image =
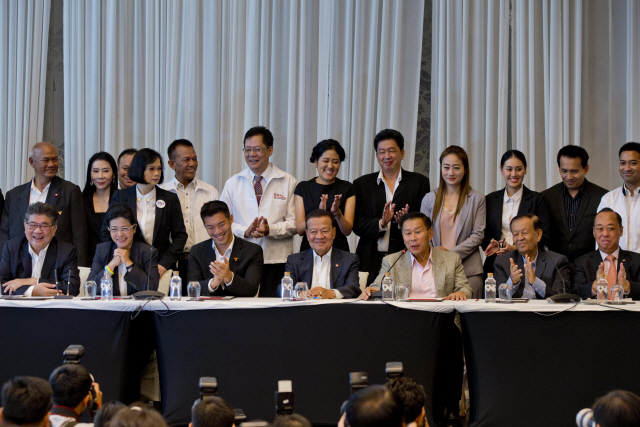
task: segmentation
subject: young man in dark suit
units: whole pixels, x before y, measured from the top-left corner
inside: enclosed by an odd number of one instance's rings
[[[596,283],[599,274],[604,274],[610,287],[616,283],[620,283],[624,289],[625,296],[636,300],[640,299],[640,253],[622,250],[619,245],[620,240],[623,235],[622,217],[610,208],[604,208],[597,214],[594,222],[593,233],[598,246],[597,250],[588,253],[576,259],[574,263],[575,267],[573,281],[574,292],[585,298],[596,297]]]
[[[557,161],[562,182],[540,193],[547,198],[550,208],[551,232],[548,246],[550,250],[567,256],[569,263],[573,263],[576,258],[593,250],[595,243],[592,227],[599,203],[608,190],[589,182],[586,178],[589,168],[588,162],[589,156],[584,148],[568,144],[560,149],[557,156]]]
[[[315,297],[319,296],[324,299],[343,298],[354,298],[359,296],[361,292],[358,279],[359,261],[358,255],[333,247],[333,242],[336,234],[336,230],[332,214],[326,210],[318,209],[309,213],[306,218],[306,235],[311,247],[305,251],[287,256],[285,271],[290,272],[293,283],[306,282],[309,288],[309,296]]]
[[[58,294],[67,294],[77,296],[79,292],[79,271],[77,267],[78,253],[76,248],[70,244],[56,238],[58,214],[54,207],[44,203],[36,202],[28,207],[23,222],[23,235],[10,240],[4,246],[0,260],[0,283],[2,287],[2,294],[11,294],[33,296],[52,296]],[[56,273],[60,288],[56,289]]]
[[[57,176],[59,162],[56,148],[51,143],[41,142],[33,147],[28,161],[34,169],[35,175],[32,181],[16,187],[7,193],[0,228],[0,248],[9,240],[24,235],[23,219],[28,206],[36,202],[42,202],[53,206],[58,214],[58,232],[59,240],[69,243],[79,249],[78,262],[79,266],[89,266],[91,254],[85,254],[83,250],[88,242],[87,226],[82,194],[78,186]]]
[[[405,249],[398,223],[399,219],[408,212],[419,212],[422,200],[430,190],[428,178],[421,174],[407,171],[401,168],[401,162],[404,157],[404,138],[400,132],[390,129],[385,129],[377,134],[374,139],[374,150],[381,169],[379,173],[367,174],[353,181],[356,195],[356,208],[353,230],[360,238],[356,251],[361,261],[360,270],[369,273],[367,284],[372,283],[380,268],[384,256]]]
[[[262,277],[264,261],[262,248],[258,245],[234,236],[232,230],[233,217],[230,213],[227,204],[222,201],[212,201],[204,204],[200,211],[200,215],[210,239],[193,246],[189,252],[188,269],[188,280],[200,282],[202,295],[252,297],[257,294]]]

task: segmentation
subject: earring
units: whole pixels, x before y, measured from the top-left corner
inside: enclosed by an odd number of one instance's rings
[[[92,186],[94,186],[94,183],[91,179],[90,184]]]

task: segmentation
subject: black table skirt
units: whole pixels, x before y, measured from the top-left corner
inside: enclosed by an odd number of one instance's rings
[[[218,382],[218,395],[226,399],[233,407],[243,409],[249,419],[272,420],[275,414],[275,394],[279,380],[292,380],[296,411],[305,416],[313,423],[335,425],[339,418],[339,407],[350,395],[348,373],[355,371],[368,371],[371,384],[385,382],[385,363],[391,361],[403,361],[406,376],[414,378],[426,388],[429,413],[434,389],[434,377],[441,333],[445,322],[453,322],[453,314],[401,309],[388,305],[368,305],[360,303],[254,309],[187,310],[167,317],[154,315],[161,385],[163,416],[172,425],[189,423],[190,408],[199,395],[198,381],[201,376],[214,376]]]
[[[525,312],[470,312],[461,314],[470,392],[471,408],[470,426],[477,427],[492,426],[575,426],[575,416],[580,409],[591,406],[597,398],[614,389],[625,389],[640,394],[640,370],[638,366],[640,356],[640,313],[613,312],[569,312],[547,317]]]
[[[83,366],[87,367],[99,384],[105,400],[120,400],[128,404],[139,399],[140,371],[145,366],[153,346],[153,338],[151,320],[151,313],[143,313],[132,322],[130,312],[96,310],[64,309],[23,308],[1,307],[0,312],[0,380],[3,383],[13,376],[24,375],[40,377],[47,380],[54,369],[63,364],[63,352],[69,344],[82,344],[86,350],[81,362]]]

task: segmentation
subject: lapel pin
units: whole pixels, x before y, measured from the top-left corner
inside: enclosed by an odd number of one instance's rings
[[[165,201],[163,200],[157,200],[156,202],[156,206],[159,208],[164,208],[165,206]]]
[[[238,258],[236,257],[234,257],[234,261],[236,261],[237,263]]]
[[[62,211],[59,211],[58,214],[61,215],[62,213]]]
[[[339,267],[339,264],[336,264],[335,267]]]
[[[55,197],[58,197],[60,195],[56,194],[55,193]]]

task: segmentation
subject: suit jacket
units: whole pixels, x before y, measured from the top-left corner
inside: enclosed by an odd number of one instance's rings
[[[358,255],[333,247],[332,250],[330,264],[330,288],[339,291],[346,298],[353,298],[358,297],[361,293],[358,274],[360,264]],[[313,282],[314,252],[311,248],[304,251],[294,254],[288,256],[285,268],[290,273],[294,283],[301,282],[306,282],[310,289]]]
[[[174,265],[177,259],[176,254],[182,252],[186,243],[188,237],[184,223],[182,212],[178,196],[173,193],[156,186],[156,201],[162,200],[166,203],[162,209],[156,205],[154,226],[152,243],[158,252],[158,264],[163,266],[164,268],[169,269]],[[130,206],[137,218],[137,206],[136,185],[129,188],[116,191],[110,201],[110,206],[115,203],[123,202]],[[107,222],[105,217],[101,231],[101,238],[102,242],[112,241],[110,235]],[[146,241],[138,225],[136,232],[136,238],[141,241]]]
[[[564,201],[563,186],[562,182],[540,193],[547,199],[549,206],[553,207],[550,211],[550,239],[548,245],[550,250],[567,256],[569,262],[573,263],[575,259],[594,250],[596,243],[593,234],[593,225],[598,206],[602,197],[606,194],[607,190],[592,183],[585,179],[582,197],[573,230],[569,230]]]
[[[541,299],[557,294],[570,291],[571,287],[569,267],[566,256],[553,252],[538,251],[535,272],[536,278],[540,278],[546,285],[546,292],[544,298],[540,297],[536,292],[536,298]],[[510,259],[514,260],[523,273],[518,289],[512,296],[516,298],[522,297],[524,288],[525,273],[524,266],[524,262],[518,251],[511,251],[497,257],[494,264],[494,277],[498,286],[503,283],[507,282],[510,276]]]
[[[438,297],[445,297],[455,292],[462,291],[470,299],[472,295],[472,291],[467,278],[459,255],[454,252],[441,250],[431,247],[432,257],[434,280]],[[404,259],[398,260],[403,255],[401,251],[384,257],[382,263],[382,267],[377,278],[375,279],[375,283],[381,283],[384,275],[389,269],[389,266],[395,264],[391,270],[391,276],[395,283],[409,284],[411,290],[412,284],[412,258],[409,252],[404,255]]]
[[[599,266],[603,261],[598,249],[577,258],[574,262],[573,292],[584,298],[591,298],[591,291],[593,282],[597,279],[597,272]],[[619,253],[618,268],[618,272],[620,267],[620,263],[624,264],[626,275],[631,287],[629,297],[635,300],[640,300],[640,254],[633,252],[620,249]]]
[[[88,240],[86,219],[82,194],[78,186],[57,176],[51,181],[46,201],[46,203],[55,207],[59,214],[56,235],[59,240],[69,243],[78,248],[78,265],[83,266],[89,266],[89,256],[84,249]],[[31,181],[16,187],[7,193],[0,227],[0,247],[8,240],[24,235],[24,216],[29,205]]]
[[[457,231],[456,246],[450,250],[456,253],[460,256],[466,275],[470,276],[484,273],[481,255],[479,250],[484,234],[486,219],[485,199],[484,195],[475,190],[471,190],[459,213]],[[437,189],[426,195],[423,200],[420,211],[432,219],[434,215],[433,211]],[[439,213],[436,219],[432,226],[434,234],[433,233],[432,244],[434,247],[441,246],[440,231],[440,220],[441,216]]]
[[[262,277],[264,261],[262,248],[258,245],[235,236],[228,267],[234,274],[232,282],[228,285],[218,287],[212,294],[208,287],[209,281],[214,278],[209,267],[210,263],[216,260],[216,256],[212,239],[194,245],[189,253],[187,281],[199,281],[201,286],[201,295],[223,296],[228,295],[243,297],[252,297],[257,294]]]
[[[378,173],[371,173],[354,180],[354,189],[356,196],[356,207],[353,230],[360,238],[356,251],[360,259],[360,271],[369,272],[369,279],[377,273],[376,256],[378,239],[385,235],[379,231],[379,224],[386,202],[384,182],[377,183]],[[410,212],[419,212],[421,202],[425,194],[429,192],[430,187],[428,178],[421,174],[407,171],[402,168],[402,178],[394,194],[393,201],[397,209],[404,208],[408,203]],[[405,248],[400,229],[394,219],[387,227],[391,227],[388,253],[394,253]]]
[[[159,274],[157,261],[158,255],[156,250],[152,251],[150,246],[146,243],[134,240],[130,252],[130,259],[134,264],[130,271],[125,274],[124,278],[127,283],[127,294],[130,295],[139,291],[150,290],[157,290],[159,285]],[[117,247],[113,241],[99,243],[97,246],[90,273],[87,280],[91,280],[99,284],[104,274],[104,267],[110,263],[113,258],[113,254]],[[119,285],[119,270],[115,269],[112,277],[113,285],[113,296],[121,296]]]
[[[517,215],[529,213],[535,214],[540,220],[543,233],[539,246],[542,247],[550,242],[550,215],[548,202],[542,194],[531,190],[523,185],[523,192]],[[505,188],[486,195],[486,227],[482,244],[482,249],[485,250],[493,239],[499,241],[502,234],[502,219]],[[485,273],[493,272],[493,265],[495,261],[496,255],[485,258],[484,269]]]
[[[78,264],[78,250],[70,244],[61,240],[54,236],[49,245],[42,267],[39,282],[55,284],[55,271],[59,281],[60,289],[66,294],[68,289],[69,295],[78,296],[80,283]],[[12,280],[22,278],[31,278],[32,270],[32,258],[29,252],[29,243],[25,235],[10,240],[4,245],[0,262],[0,285]],[[23,286],[16,290],[15,295],[23,295],[29,287]]]

